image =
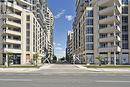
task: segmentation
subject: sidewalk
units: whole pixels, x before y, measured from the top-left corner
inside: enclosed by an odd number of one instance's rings
[[[52,64],[45,64],[43,65],[39,68],[0,68],[0,72],[15,72],[13,73],[17,72],[16,73],[29,72],[34,72],[44,69],[46,69],[52,66]]]
[[[120,73],[130,73],[130,68],[88,68],[81,65],[74,65],[81,69],[83,69],[94,72],[107,72]]]

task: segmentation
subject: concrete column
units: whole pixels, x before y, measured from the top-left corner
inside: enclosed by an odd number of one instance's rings
[[[108,65],[112,64],[111,63],[111,52],[108,52]]]
[[[120,51],[119,56],[119,61],[121,65],[122,63],[122,55],[121,57],[122,53]]]
[[[8,55],[6,53],[6,60],[5,58],[6,62],[5,60],[5,66],[8,67]]]
[[[114,52],[114,65],[116,65],[116,52]]]
[[[1,51],[0,56],[0,64],[3,64],[3,56]]]

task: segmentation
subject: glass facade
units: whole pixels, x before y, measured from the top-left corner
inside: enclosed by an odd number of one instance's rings
[[[128,37],[129,37],[128,34],[128,0],[122,0],[122,3],[126,5],[122,6],[122,49],[128,49],[129,48]]]
[[[128,1],[130,0],[122,0],[122,4],[128,4]]]
[[[86,31],[86,50],[93,50],[94,48],[94,44],[93,43],[94,39],[93,34],[94,33],[93,30],[93,10],[88,10],[86,13],[86,19],[87,17],[86,22],[86,26],[87,24]],[[91,58],[90,57],[90,59],[91,59]]]

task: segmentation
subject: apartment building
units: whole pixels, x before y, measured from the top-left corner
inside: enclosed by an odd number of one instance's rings
[[[100,55],[105,59],[102,60],[104,64],[129,64],[130,62],[130,44],[129,46],[130,41],[129,34],[130,36],[129,30],[130,32],[129,20],[130,22],[129,16],[130,18],[130,7],[129,9],[130,4],[128,0],[81,0],[77,0],[76,3],[76,17],[73,24],[74,40],[74,54],[86,63],[97,63],[97,61],[95,58]]]
[[[74,43],[73,40],[73,31],[68,31],[67,37],[67,41],[66,45],[67,43],[66,52],[66,60],[71,63],[72,61],[71,62],[72,59],[74,46],[73,43]]]
[[[88,6],[89,2],[90,1],[82,0],[77,0],[76,3],[76,16],[73,24],[74,40],[74,48],[73,55],[74,55],[81,60],[82,63],[86,63],[86,61],[90,58],[87,58],[87,56],[90,57],[88,56],[92,57],[93,55],[93,50],[92,52],[93,48],[93,20],[92,7]],[[87,31],[87,27],[88,29],[90,31]]]
[[[50,9],[48,7],[47,9],[47,13],[46,18],[47,28],[48,42],[48,55],[50,60],[54,59],[53,58],[54,52],[53,42],[53,38],[54,24],[54,17]]]
[[[1,22],[0,29],[0,63],[3,64],[7,61],[8,56],[7,55],[8,52],[11,52],[13,55],[13,59],[12,63],[15,64],[31,64],[33,60],[33,54],[38,53],[39,55],[39,61],[37,62],[41,63],[42,62],[42,58],[44,57],[47,46],[47,29],[46,25],[45,12],[46,12],[44,6],[46,6],[47,2],[45,3],[46,0],[45,1],[43,0],[1,0],[0,3],[1,14],[0,12],[1,19],[0,22]],[[37,6],[37,9],[35,9],[35,6]],[[39,5],[39,9],[38,7]],[[38,3],[35,3],[36,2]]]

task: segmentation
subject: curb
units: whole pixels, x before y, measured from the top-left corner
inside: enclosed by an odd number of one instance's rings
[[[43,69],[47,69],[53,65],[50,64],[45,64],[43,65],[39,68],[0,68],[0,73],[4,72],[15,73],[29,72],[35,72]]]

